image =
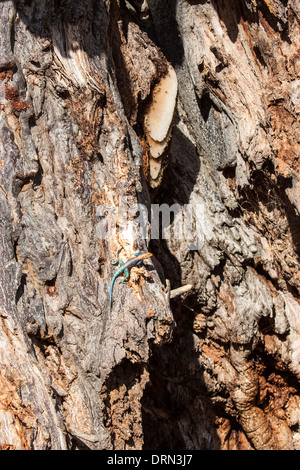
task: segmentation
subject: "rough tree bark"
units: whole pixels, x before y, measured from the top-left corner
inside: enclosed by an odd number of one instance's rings
[[[300,63],[299,42],[300,9],[298,0],[147,0],[9,0],[0,2],[0,154],[0,446],[8,449],[300,449],[299,381],[300,377],[299,234],[300,189],[299,164]],[[98,231],[110,207],[118,208],[122,196],[129,207],[135,204],[192,204],[204,208],[205,222],[197,236],[203,241],[195,251],[184,238],[146,241],[136,235],[136,222],[131,215],[126,232],[120,227],[104,240]],[[112,258],[131,258],[136,251],[150,249],[154,255],[146,270],[132,269],[129,286],[115,283],[113,311],[109,316],[109,287],[113,273]],[[189,283],[194,288],[174,298],[169,292]]]

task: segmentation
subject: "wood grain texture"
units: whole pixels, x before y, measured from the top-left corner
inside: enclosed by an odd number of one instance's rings
[[[94,0],[80,1],[12,0],[0,2],[0,444],[4,449],[300,449],[299,413],[300,339],[299,272],[299,114],[300,92],[298,48],[300,11],[296,0],[241,1],[167,0],[130,1]],[[104,220],[112,223],[115,211],[123,212],[135,204],[193,204],[204,208],[205,222],[197,234],[203,243],[191,250],[187,239],[152,240],[148,243],[138,235],[134,216],[103,240],[99,234]],[[149,150],[143,122],[155,88],[172,64],[178,80],[177,105],[165,148],[159,160],[160,183],[153,189],[149,167]],[[132,268],[129,285],[115,284],[113,314],[109,316],[109,287],[114,271],[111,259],[128,259],[143,249],[155,254],[144,270]],[[170,300],[170,291],[185,285],[193,287]]]

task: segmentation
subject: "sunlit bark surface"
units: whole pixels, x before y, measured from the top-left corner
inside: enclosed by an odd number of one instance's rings
[[[299,154],[300,73],[300,9],[298,0],[211,1],[199,0],[7,0],[0,3],[0,449],[257,449],[300,449],[299,381],[300,377],[299,226],[300,198]],[[169,220],[170,238],[151,239],[151,204],[198,207],[203,223],[196,226],[196,243],[176,233],[176,215]],[[111,260],[132,258],[137,251],[151,251],[153,255],[142,268],[132,268],[128,285],[115,282],[112,313],[109,309],[109,287],[115,268]],[[104,238],[101,228],[113,220],[112,207],[123,215],[139,203],[149,209],[148,240],[139,233],[134,212]],[[174,291],[189,284],[191,288]]]

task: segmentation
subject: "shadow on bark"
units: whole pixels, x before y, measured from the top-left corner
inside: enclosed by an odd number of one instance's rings
[[[161,347],[152,345],[152,354],[149,361],[150,383],[145,390],[142,401],[143,416],[144,450],[162,450],[220,449],[220,441],[215,430],[215,413],[206,391],[198,355],[195,351],[195,343],[193,335],[193,324],[195,313],[199,307],[192,294],[183,300],[171,301],[171,305],[176,323],[176,327],[171,342]],[[162,183],[159,189],[153,196],[153,202],[159,204],[166,204],[170,207],[176,203],[181,205],[188,204],[197,181],[201,166],[200,158],[194,145],[186,135],[175,125],[170,149],[169,160]],[[176,288],[184,284],[181,271],[181,267],[175,254],[170,252],[166,239],[151,240],[151,249],[164,268],[164,274],[169,281],[172,289]]]
[[[159,348],[153,346],[151,359],[149,363],[150,384],[146,386],[142,401],[142,407],[144,442],[143,450],[220,450],[220,441],[216,431],[215,421],[216,417],[213,407],[210,402],[203,378],[203,372],[199,365],[199,357],[195,351],[192,326],[194,316],[192,312],[182,306],[180,302],[172,302],[172,309],[177,326],[174,332],[172,342]]]

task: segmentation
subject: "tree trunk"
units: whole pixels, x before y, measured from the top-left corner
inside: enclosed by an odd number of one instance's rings
[[[300,64],[299,60],[300,10],[297,0],[230,1],[177,0],[9,0],[0,2],[1,31],[0,44],[0,267],[0,444],[2,449],[185,449],[300,449],[299,381],[300,377],[299,235],[300,189],[299,162]],[[144,266],[131,269],[128,285],[115,281],[111,312],[109,294],[114,268],[111,260],[133,258],[136,251],[153,253]],[[174,214],[160,230],[152,208],[173,207]],[[180,213],[186,217],[188,208],[193,208],[188,231],[177,232]],[[141,206],[148,217],[144,232],[140,231]]]

